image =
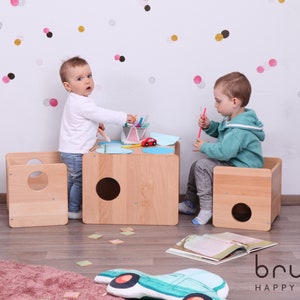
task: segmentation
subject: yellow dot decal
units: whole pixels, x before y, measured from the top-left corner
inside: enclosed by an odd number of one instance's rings
[[[177,41],[178,40],[178,36],[176,35],[172,35],[171,38],[172,41]]]
[[[79,32],[84,32],[85,31],[85,27],[83,26],[79,26],[78,29]]]
[[[15,39],[14,44],[17,46],[21,45],[21,40],[19,39]]]
[[[218,41],[222,41],[223,39],[223,35],[220,33],[219,33],[215,35],[215,40]]]
[[[284,3],[286,1],[284,0],[278,0],[279,3]]]

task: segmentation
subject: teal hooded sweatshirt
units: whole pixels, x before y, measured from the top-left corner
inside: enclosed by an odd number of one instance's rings
[[[210,158],[228,162],[230,165],[238,167],[247,167],[258,168],[263,167],[264,159],[263,161],[262,147],[261,142],[265,140],[265,135],[262,122],[258,119],[254,110],[250,109],[245,109],[245,111],[239,114],[230,121],[225,117],[222,122],[210,121],[210,127],[204,130],[209,136],[217,138],[216,143],[211,143],[207,142],[202,145],[200,152],[204,153]]]

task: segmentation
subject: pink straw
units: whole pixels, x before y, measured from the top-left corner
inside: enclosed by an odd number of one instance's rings
[[[202,127],[199,127],[198,135],[197,138],[199,139],[201,135],[202,129]],[[206,113],[206,109],[205,107],[203,113],[202,118],[205,118]]]

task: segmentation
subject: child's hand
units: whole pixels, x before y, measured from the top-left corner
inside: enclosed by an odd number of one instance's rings
[[[192,149],[194,150],[192,151],[199,152],[202,146],[205,142],[202,140],[201,141],[198,137],[197,141],[192,145],[196,148]]]
[[[132,115],[128,114],[127,117],[127,123],[132,124],[134,124],[136,121],[136,117]]]
[[[210,121],[207,117],[206,115],[202,114],[201,114],[198,120],[198,126],[204,129],[208,128],[210,125]]]

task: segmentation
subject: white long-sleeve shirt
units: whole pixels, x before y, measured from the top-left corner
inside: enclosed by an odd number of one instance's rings
[[[98,106],[95,101],[91,98],[70,93],[65,104],[61,124],[59,146],[58,152],[75,153],[79,153],[83,154],[88,152],[94,145],[96,141],[99,123],[107,123],[119,125],[124,125],[127,120],[127,114],[123,112],[105,109]]]

